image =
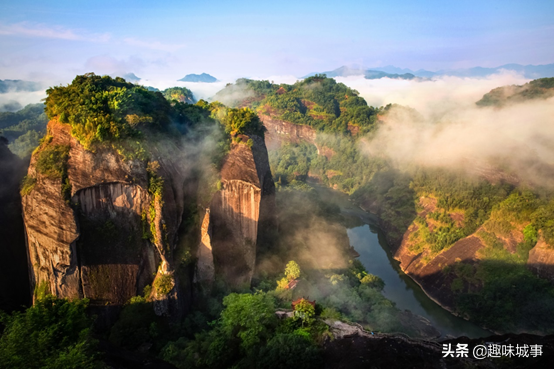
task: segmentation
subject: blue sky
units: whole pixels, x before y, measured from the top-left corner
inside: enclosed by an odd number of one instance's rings
[[[378,66],[393,65],[406,68],[435,70],[477,66],[493,67],[508,63],[535,64],[554,63],[554,1],[405,1],[208,1],[57,1],[3,0],[0,6],[0,79],[44,79],[67,82],[77,74],[93,71],[100,74],[133,72],[142,78],[175,80],[189,73],[207,72],[221,79],[291,75],[301,76],[311,72],[329,70],[344,65]]]

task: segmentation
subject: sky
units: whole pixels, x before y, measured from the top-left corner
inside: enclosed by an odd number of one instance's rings
[[[190,73],[208,73],[223,81],[230,81],[242,77],[270,79],[274,76],[291,80],[310,73],[334,69],[343,65],[370,67],[393,65],[401,68],[436,70],[462,68],[477,66],[494,67],[509,63],[530,64],[554,64],[554,0],[501,1],[432,1],[395,0],[387,1],[274,1],[153,1],[133,0],[57,1],[3,0],[0,5],[0,79],[48,80],[52,83],[69,83],[75,75],[90,72],[101,74],[122,74],[132,72],[153,86],[158,81],[174,81]]]

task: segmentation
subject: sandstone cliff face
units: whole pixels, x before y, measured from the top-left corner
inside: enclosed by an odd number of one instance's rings
[[[4,138],[0,136],[0,175],[1,179],[0,184],[0,301],[0,310],[11,311],[29,303],[30,299],[24,229],[21,213],[21,199],[19,193],[19,185],[24,175],[26,164],[16,156],[11,153]]]
[[[485,246],[479,238],[474,236],[470,236],[460,240],[446,250],[440,253],[430,261],[424,261],[425,254],[421,253],[414,253],[409,250],[409,244],[408,239],[410,234],[415,231],[416,226],[412,226],[406,233],[400,246],[395,252],[394,257],[400,262],[400,266],[403,271],[421,286],[429,297],[450,311],[455,311],[455,296],[451,289],[451,285],[454,279],[453,275],[442,272],[444,267],[455,265],[456,262],[462,261],[465,263],[474,264],[478,262],[477,252]]]
[[[222,188],[215,194],[210,207],[210,221],[212,228],[212,239],[213,255],[216,273],[221,274],[229,284],[236,286],[249,285],[256,265],[256,254],[270,242],[267,238],[270,230],[276,228],[275,211],[275,188],[270,169],[266,147],[263,138],[253,135],[244,139],[252,139],[253,143],[252,148],[243,143],[234,144],[221,170],[221,182]]]
[[[311,126],[294,124],[265,115],[259,115],[260,118],[267,130],[265,135],[265,139],[268,149],[272,149],[280,147],[283,142],[287,141],[297,143],[303,141],[315,144],[316,132]]]
[[[143,288],[153,282],[154,277],[172,276],[175,267],[172,256],[183,211],[183,176],[174,162],[160,159],[157,173],[164,181],[161,199],[157,198],[148,192],[148,176],[144,162],[137,160],[123,161],[115,151],[110,149],[99,149],[95,152],[87,151],[71,136],[69,125],[59,123],[54,120],[48,124],[48,132],[53,137],[50,145],[65,145],[69,147],[69,157],[67,163],[67,178],[71,186],[70,200],[66,201],[61,190],[61,179],[52,179],[36,171],[37,154],[33,155],[28,175],[36,178],[36,183],[32,191],[23,198],[23,210],[28,246],[32,289],[36,286],[46,286],[47,291],[59,297],[79,298],[88,297],[95,306],[121,306],[131,297],[142,293]],[[169,293],[153,292],[159,314],[179,312],[178,288],[172,288]]]
[[[210,220],[210,209],[208,208],[204,216],[201,227],[201,240],[197,252],[197,264],[196,269],[195,282],[205,283],[209,284],[213,282],[215,277],[212,243],[211,244],[212,234],[212,226]]]

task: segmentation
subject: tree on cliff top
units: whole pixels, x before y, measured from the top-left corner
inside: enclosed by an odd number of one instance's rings
[[[142,129],[163,129],[168,127],[169,121],[170,104],[160,92],[152,92],[143,87],[129,83],[120,77],[98,76],[93,73],[77,76],[69,86],[58,86],[47,89],[46,108],[46,113],[49,119],[57,118],[60,122],[70,124],[72,128],[71,134],[86,148],[90,149],[92,144],[106,141],[139,136]]]
[[[244,134],[252,134],[264,137],[265,128],[255,112],[248,108],[241,108],[237,109],[233,108],[228,108],[222,122],[226,128],[226,132],[233,135]]]

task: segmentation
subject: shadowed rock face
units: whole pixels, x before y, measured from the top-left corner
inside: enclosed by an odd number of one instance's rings
[[[160,166],[157,172],[164,180],[162,197],[156,200],[149,194],[146,168],[144,163],[137,160],[123,161],[114,150],[99,149],[95,152],[85,150],[71,135],[69,126],[52,120],[48,126],[49,134],[53,136],[51,145],[66,145],[70,147],[67,165],[67,176],[71,186],[71,198],[68,202],[61,193],[62,180],[49,178],[36,171],[37,154],[32,156],[29,175],[37,178],[36,184],[31,192],[23,198],[23,214],[26,228],[31,272],[31,288],[45,284],[50,293],[63,298],[90,298],[93,306],[121,306],[131,297],[142,293],[143,288],[162,275],[173,275],[174,269],[173,252],[177,239],[177,231],[181,223],[184,206],[184,174],[179,171],[179,166],[168,159],[158,158]],[[182,310],[178,295],[178,288],[174,288],[166,295],[160,295],[154,290],[152,296],[158,305],[156,311],[160,314],[175,314]],[[154,236],[148,237],[149,229],[155,229]]]
[[[249,137],[253,142],[252,149],[243,143],[235,144],[225,161],[221,173],[222,189],[215,194],[210,207],[210,219],[212,226],[212,246],[216,273],[221,274],[229,284],[235,286],[250,285],[256,262],[256,256],[260,248],[267,247],[269,242],[266,238],[270,230],[276,228],[275,211],[275,188],[269,165],[266,146],[263,139],[254,135]]]
[[[450,287],[454,279],[452,275],[443,273],[444,266],[454,265],[458,261],[471,264],[478,263],[477,251],[485,247],[479,238],[475,236],[470,236],[460,240],[428,262],[423,262],[423,253],[415,254],[409,250],[409,245],[407,241],[411,233],[415,231],[415,225],[414,225],[406,232],[402,243],[394,255],[395,259],[399,260],[401,269],[422,287],[427,295],[449,311],[454,311],[455,307],[455,296]]]
[[[528,268],[532,271],[537,275],[542,278],[548,279],[552,283],[554,283],[554,253],[552,249],[542,240],[543,239],[539,240],[534,248],[530,250],[529,257],[527,262]]]
[[[11,311],[29,303],[30,299],[24,232],[24,227],[21,215],[21,201],[19,193],[19,184],[25,173],[25,163],[16,156],[11,153],[4,138],[0,136],[0,193],[0,310]]]

